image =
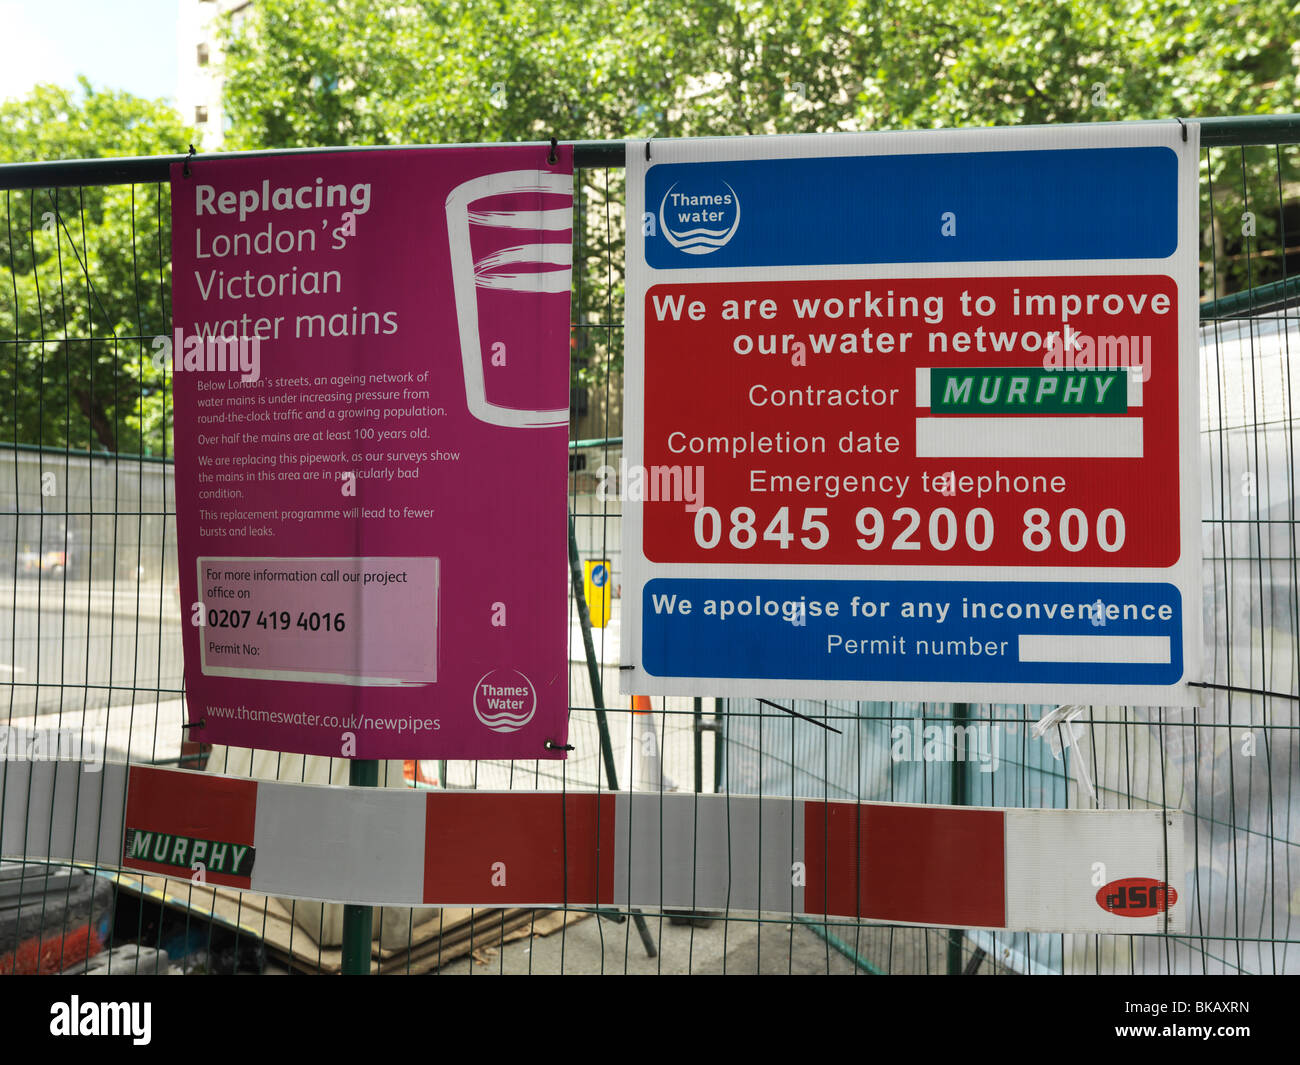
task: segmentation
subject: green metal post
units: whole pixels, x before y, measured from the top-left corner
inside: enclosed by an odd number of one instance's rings
[[[578,613],[584,645],[584,649],[603,758],[610,789],[616,791],[618,787],[617,774],[603,695],[603,688],[598,661],[595,652],[588,605],[586,601],[583,575],[576,542],[576,533],[572,514],[568,519],[569,553],[571,584]]]
[[[578,612],[602,753],[610,789],[616,791],[618,787],[617,773],[603,696],[603,686],[594,647],[589,610],[585,597],[585,589],[576,540],[576,530],[571,513],[568,522],[570,574],[573,593]],[[657,947],[650,933],[644,917],[637,908],[631,910],[634,924],[648,957],[657,957]]]
[[[702,791],[703,777],[702,751],[703,713],[702,709],[703,699],[696,696],[693,701],[693,733],[694,755],[694,793],[699,795]]]
[[[718,794],[723,774],[725,734],[723,724],[725,715],[723,708],[724,700],[720,698],[714,698],[714,747],[713,770],[713,792]]]
[[[370,970],[373,935],[373,907],[363,905],[345,905],[343,912],[342,947],[342,971],[344,975],[369,975]],[[378,783],[379,762],[375,760],[352,760],[349,767],[349,785],[356,787],[376,787]]]
[[[951,777],[952,805],[967,805],[967,787],[966,744],[964,740],[962,747],[962,758],[958,758],[954,740],[951,765]],[[947,971],[949,975],[961,975],[963,971],[962,958],[962,944],[965,933],[957,928],[948,931],[947,958]],[[967,736],[965,727],[970,717],[970,704],[960,703],[952,705],[952,720],[955,737],[959,728],[963,730],[960,735]]]

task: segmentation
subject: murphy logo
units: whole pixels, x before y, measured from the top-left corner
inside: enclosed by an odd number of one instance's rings
[[[1118,916],[1137,918],[1151,916],[1172,908],[1178,898],[1176,890],[1164,882],[1144,877],[1131,877],[1109,882],[1098,891],[1096,901],[1103,909]]]
[[[1128,375],[1126,370],[1056,371],[1039,367],[1020,368],[930,368],[930,408],[933,413],[1089,414],[1128,413]]]
[[[125,862],[143,862],[176,867],[189,872],[200,866],[209,873],[238,877],[250,877],[254,862],[255,848],[251,845],[243,845],[126,828]]]
[[[667,190],[660,204],[659,221],[661,232],[673,247],[692,255],[710,254],[729,243],[738,229],[741,214],[739,198],[728,182],[717,182],[693,187],[688,191],[680,190],[677,182]]]

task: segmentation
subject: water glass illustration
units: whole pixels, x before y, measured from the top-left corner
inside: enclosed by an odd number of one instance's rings
[[[503,427],[546,428],[568,425],[568,374],[556,374],[541,355],[557,340],[551,333],[568,330],[568,301],[571,283],[572,176],[523,170],[481,176],[459,185],[448,195],[446,206],[453,284],[466,394],[470,412],[478,420]]]

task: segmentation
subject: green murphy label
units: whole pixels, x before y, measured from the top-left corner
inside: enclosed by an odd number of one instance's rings
[[[198,862],[202,864],[207,872],[246,877],[251,875],[256,849],[251,845],[241,845],[127,828],[125,834],[125,859],[174,866],[190,872]]]
[[[1093,370],[1049,369],[1042,367],[996,368],[931,368],[930,373],[930,410],[935,413],[1011,413],[1036,414],[1083,413],[1090,414],[1123,413],[1127,411],[1127,374],[1124,368]]]

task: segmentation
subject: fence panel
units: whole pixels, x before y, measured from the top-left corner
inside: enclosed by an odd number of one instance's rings
[[[1192,821],[1189,934],[1126,936],[967,933],[836,919],[814,921],[782,909],[639,913],[577,906],[558,911],[385,909],[377,915],[373,967],[379,972],[448,972],[1271,973],[1300,971],[1300,797],[1296,795],[1300,625],[1292,355],[1300,352],[1300,139],[1296,120],[1220,121],[1203,125],[1202,522],[1208,675],[1200,708],[1082,707],[1074,741],[1059,757],[1032,726],[1051,707],[655,698],[650,714],[635,714],[617,693],[620,621],[623,174],[621,145],[579,145],[575,229],[570,475],[571,555],[609,563],[614,592],[609,623],[585,633],[571,592],[569,651],[572,755],[567,762],[382,762],[381,787],[542,791],[616,789],[1039,808],[1182,808]],[[0,545],[0,721],[9,760],[38,733],[82,756],[292,781],[347,783],[347,761],[202,746],[185,738],[169,382],[152,363],[149,339],[170,329],[167,159],[0,168],[4,210],[0,235]],[[59,957],[87,951],[70,933],[88,921],[93,934],[122,948],[112,956],[119,969],[339,971],[341,907],[37,859],[23,850],[0,867],[0,972],[32,966],[32,939]],[[969,751],[912,747],[931,725],[971,728],[980,741]]]

